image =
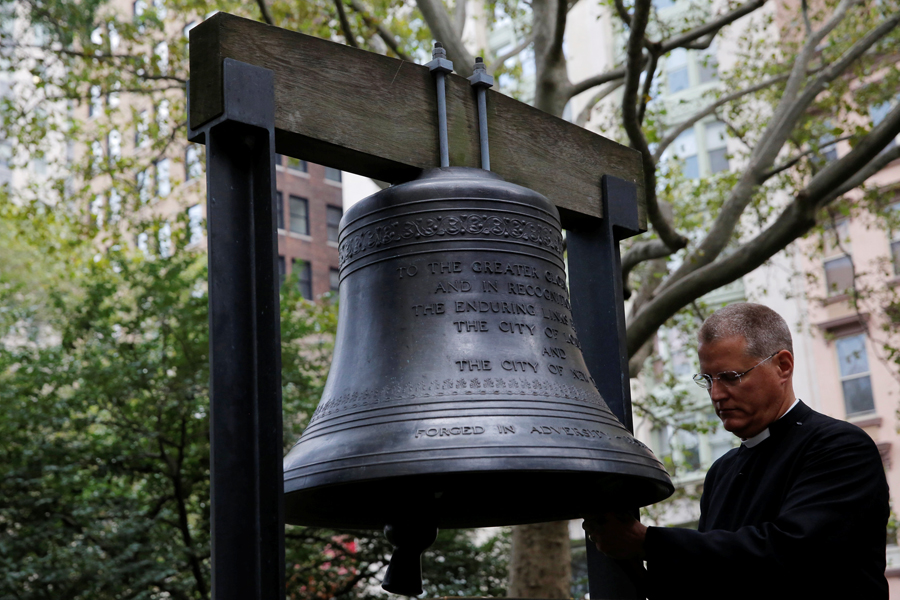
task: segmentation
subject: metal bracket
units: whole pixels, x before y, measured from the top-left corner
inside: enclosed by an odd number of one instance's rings
[[[277,242],[275,212],[274,78],[273,71],[225,58],[223,86],[225,113],[187,134],[190,140],[207,145],[207,210],[209,273],[210,337],[211,542],[212,596],[215,600],[270,600],[284,597],[284,547],[280,323],[277,264]]]
[[[625,427],[633,433],[631,397],[626,340],[624,298],[619,241],[640,233],[637,206],[637,188],[633,183],[611,176],[604,176],[601,183],[603,195],[603,220],[583,218],[584,228],[567,230],[568,259],[572,312],[578,327],[585,363],[597,383],[599,392],[611,410]],[[586,540],[589,585],[591,598],[620,600],[644,598],[619,563],[601,554],[590,541]]]

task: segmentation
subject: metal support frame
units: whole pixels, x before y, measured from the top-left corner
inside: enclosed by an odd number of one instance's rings
[[[196,131],[188,131],[189,140],[206,142],[207,162],[210,343],[211,533],[212,597],[216,600],[273,600],[284,597],[284,531],[283,508],[281,364],[275,209],[274,83],[272,71],[226,58],[223,65],[225,113]]]
[[[223,111],[194,130],[189,128],[187,139],[207,145],[209,276],[210,303],[212,596],[215,600],[273,600],[284,596],[284,544],[280,330],[275,213],[275,84],[273,71],[226,57],[221,65],[221,89],[203,88],[203,100],[221,93]],[[631,431],[632,421],[619,241],[643,231],[637,205],[639,191],[635,184],[606,174],[602,179],[602,220],[591,216],[593,203],[566,208],[563,215],[567,230],[572,309],[578,323],[584,358],[590,371],[617,374],[597,379],[598,388],[614,414]],[[642,598],[618,563],[606,558],[587,543],[591,598],[616,599]],[[582,131],[571,132],[582,149],[590,147]],[[330,165],[353,171],[353,166],[334,159]],[[234,17],[221,17],[209,26],[230,24]],[[361,155],[350,153],[345,161],[356,161]],[[545,118],[535,111],[533,119]]]
[[[585,362],[590,373],[605,373],[606,377],[595,378],[599,391],[611,410],[627,429],[633,433],[633,426],[626,340],[624,298],[619,241],[640,233],[637,208],[637,190],[634,184],[612,176],[604,176],[601,183],[603,196],[603,220],[584,217],[584,227],[567,230],[568,261],[572,310],[579,332]],[[621,564],[601,554],[591,542],[586,540],[590,598],[609,600],[619,600],[644,598],[627,575]]]

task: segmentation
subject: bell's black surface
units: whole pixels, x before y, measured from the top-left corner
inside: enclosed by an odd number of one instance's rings
[[[422,521],[445,528],[507,525],[570,519],[605,508],[632,508],[663,500],[674,490],[663,465],[617,421],[599,394],[584,364],[567,292],[560,221],[556,208],[539,193],[505,182],[493,173],[465,167],[429,170],[417,180],[383,190],[351,207],[342,219],[340,235],[340,316],[334,357],[323,397],[302,437],[284,459],[286,522],[295,524],[380,530],[387,524]]]

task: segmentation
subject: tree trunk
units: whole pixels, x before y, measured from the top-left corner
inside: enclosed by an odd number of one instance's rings
[[[509,587],[507,596],[511,598],[563,599],[571,597],[571,554],[568,521],[552,522],[518,526],[513,528]]]

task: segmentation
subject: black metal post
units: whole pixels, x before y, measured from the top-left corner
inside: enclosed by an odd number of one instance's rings
[[[599,391],[611,410],[629,431],[633,431],[627,348],[625,334],[625,312],[619,241],[640,232],[637,209],[637,192],[634,184],[612,176],[603,176],[603,221],[584,217],[584,227],[567,230],[568,262],[572,308],[585,362],[597,383]],[[590,597],[596,600],[631,600],[643,597],[618,562],[603,556],[590,541],[586,541]]]
[[[206,142],[208,199],[207,206],[209,271],[210,335],[210,383],[212,599],[217,600],[276,600],[285,596],[284,576],[281,365],[275,212],[274,123],[274,78],[269,70],[228,59],[224,61],[224,89],[207,92],[224,94],[226,113],[196,131],[189,131],[189,139]]]

